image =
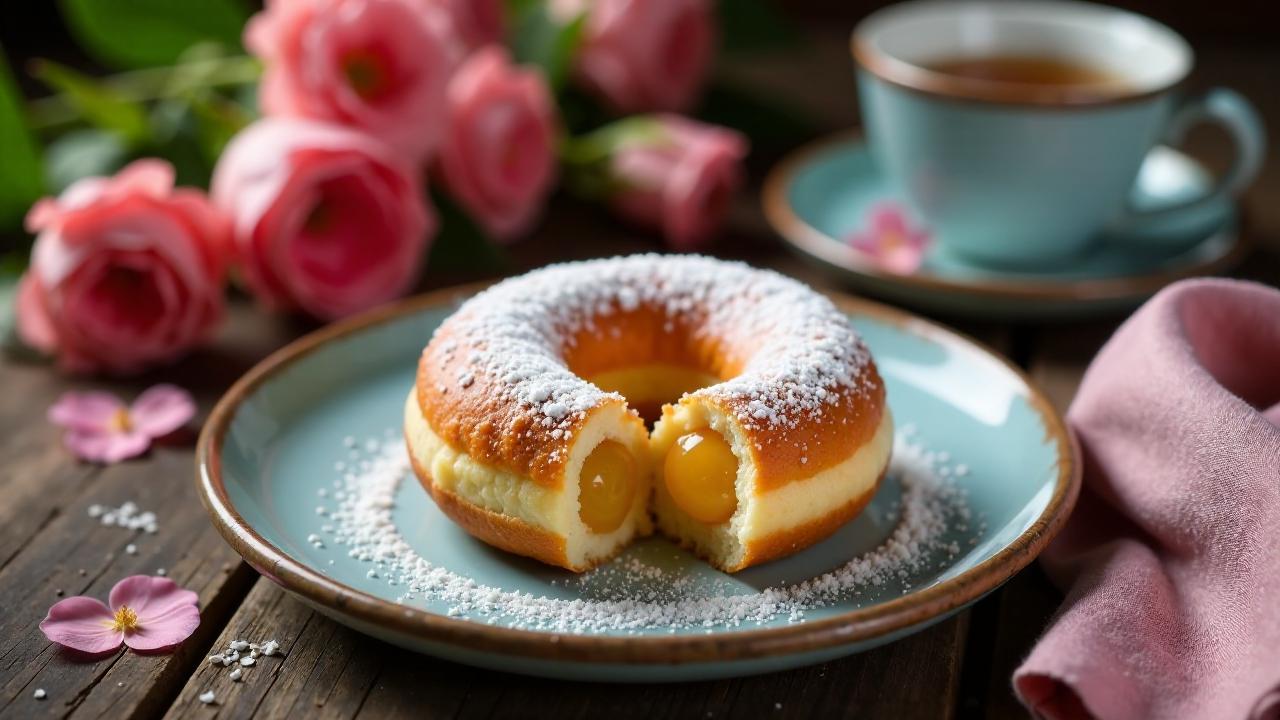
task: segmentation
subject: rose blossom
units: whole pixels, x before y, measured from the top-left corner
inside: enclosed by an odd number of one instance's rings
[[[425,202],[415,174],[386,147],[370,137],[345,128],[306,121],[277,118],[258,121],[233,139],[218,162],[212,182],[212,201],[232,218],[236,256],[246,284],[261,301],[274,308],[299,308],[319,318],[331,319],[354,313],[402,295],[417,278],[429,240],[435,229],[435,217]]]
[[[449,130],[441,151],[441,166],[448,188],[474,218],[498,238],[508,238],[525,230],[534,219],[555,179],[556,160],[554,154],[555,133],[553,99],[540,71],[513,67],[505,49],[491,45],[477,52],[461,67],[449,86]]]
[[[502,0],[427,0],[432,4],[441,7],[450,18],[454,36],[466,49],[473,50],[492,43],[500,43],[503,39],[505,29]]]
[[[742,161],[747,152],[747,140],[738,132],[672,115],[655,116],[656,132],[641,132],[621,141],[611,159],[611,175],[622,188],[611,197],[612,205],[622,214],[639,223],[658,227],[672,245],[683,248],[692,246],[705,239],[718,228],[727,213],[732,196],[743,181]]]
[[[703,85],[712,59],[715,40],[715,24],[710,0],[554,0],[552,9],[559,18],[566,20],[581,12],[587,12],[582,44],[576,63],[576,74],[582,83],[600,95],[617,110],[623,113],[660,110],[679,111],[689,109]]]
[[[76,372],[132,373],[175,359],[208,338],[223,316],[223,285],[230,226],[197,189],[174,189],[174,170],[167,162],[152,159],[136,161],[111,178],[85,178],[71,185],[57,199],[45,198],[35,204],[26,218],[27,230],[37,233],[30,266],[20,281],[17,298],[17,326],[22,339],[36,349],[56,355],[62,368]]]
[[[423,0],[267,0],[266,10],[253,17],[245,28],[245,46],[264,61],[266,67],[258,95],[264,114],[318,119],[362,129],[402,152],[419,157],[433,150],[443,131],[443,104],[447,82],[462,51],[452,34],[451,19],[443,9]]]

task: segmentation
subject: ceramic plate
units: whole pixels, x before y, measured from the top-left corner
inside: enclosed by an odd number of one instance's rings
[[[759,610],[765,588],[786,588],[873,556],[886,558],[885,541],[914,523],[933,535],[907,538],[922,547],[910,566],[889,566],[878,584],[864,582],[821,605],[790,613],[758,613],[744,622],[581,630],[471,605],[460,610],[456,599],[399,584],[358,548],[341,544],[341,504],[358,495],[335,495],[378,447],[398,451],[400,419],[422,347],[433,330],[471,289],[433,294],[320,330],[272,355],[238,382],[214,409],[198,446],[198,485],[219,532],[260,572],[336,621],[404,647],[477,666],[562,678],[631,681],[687,680],[774,671],[830,659],[882,644],[935,623],[980,598],[1030,562],[1062,525],[1078,493],[1079,471],[1073,440],[1045,399],[1015,368],[970,340],[896,310],[843,297],[835,298],[863,334],[885,380],[899,435],[894,464],[869,508],[830,539],[794,556],[731,576],[718,572],[662,539],[647,538],[595,572],[580,576],[496,551],[470,538],[440,513],[411,475],[386,491],[388,526],[403,545],[455,585],[481,587],[502,597],[544,598],[553,607],[682,594],[697,598],[728,598]],[[936,502],[940,524],[911,513],[914,499]]]
[[[1167,284],[1181,278],[1223,272],[1241,259],[1247,250],[1236,209],[1229,204],[1207,204],[1183,226],[1170,230],[1188,238],[1179,250],[1170,251],[1103,237],[1079,259],[1034,272],[1005,270],[974,264],[933,244],[918,272],[901,274],[881,270],[842,240],[861,228],[870,207],[889,201],[904,207],[882,177],[863,139],[852,133],[821,140],[799,150],[776,167],[765,184],[763,204],[769,222],[794,252],[828,269],[857,289],[904,304],[946,314],[1009,319],[1042,319],[1089,316],[1131,309]],[[1132,199],[1136,208],[1151,209],[1200,195],[1212,182],[1208,173],[1194,159],[1163,145],[1155,149],[1143,167]]]

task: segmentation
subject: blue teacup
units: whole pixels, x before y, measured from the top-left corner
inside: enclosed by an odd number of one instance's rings
[[[976,261],[1009,265],[1034,265],[1071,258],[1105,235],[1111,241],[1166,245],[1185,244],[1188,238],[1178,231],[1240,192],[1256,175],[1266,144],[1262,123],[1246,99],[1223,87],[1189,97],[1179,89],[1194,64],[1189,44],[1165,25],[1126,11],[1072,0],[921,0],[887,7],[867,17],[853,32],[852,49],[857,63],[861,107],[870,145],[879,166],[932,228],[941,244]],[[1184,129],[1198,122],[1219,122],[1236,141],[1236,161],[1208,194],[1158,209],[1131,207],[1130,194],[1142,163],[1157,142],[1176,141]]]

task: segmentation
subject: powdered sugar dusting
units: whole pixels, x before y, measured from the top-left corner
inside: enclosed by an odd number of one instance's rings
[[[553,265],[498,284],[469,300],[436,331],[440,342],[428,346],[427,381],[435,387],[499,394],[503,401],[522,408],[522,417],[541,427],[569,432],[584,412],[613,397],[573,374],[565,365],[561,355],[580,333],[594,331],[598,319],[647,306],[666,316],[661,328],[676,342],[680,334],[695,340],[718,339],[729,347],[753,349],[739,376],[694,393],[727,400],[745,427],[774,429],[784,435],[804,418],[820,419],[826,406],[872,391],[872,380],[865,371],[870,356],[845,316],[826,298],[798,282],[771,271],[699,256],[636,255],[627,257]]]
[[[656,540],[646,542],[592,572],[558,581],[571,597],[551,597],[489,586],[424,559],[404,538],[393,519],[400,483],[414,480],[403,444],[390,441],[357,464],[361,471],[344,473],[330,494],[337,504],[320,530],[326,541],[321,552],[343,552],[368,568],[366,577],[386,583],[402,604],[443,603],[449,616],[557,633],[638,632],[674,632],[680,629],[761,625],[778,620],[801,622],[808,610],[855,601],[869,588],[895,583],[905,589],[923,581],[924,572],[948,564],[974,539],[964,493],[938,455],[902,432],[897,436],[891,473],[901,491],[900,499],[879,511],[894,528],[878,547],[852,558],[839,567],[798,583],[757,590],[719,573],[691,573],[672,545]]]

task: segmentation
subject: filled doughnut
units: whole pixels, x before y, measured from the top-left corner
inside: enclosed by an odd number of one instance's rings
[[[860,512],[874,494],[889,462],[893,430],[882,381],[867,350],[847,319],[828,299],[792,279],[745,265],[694,256],[645,255],[551,266],[500,283],[471,298],[439,326],[421,355],[414,388],[405,402],[405,435],[416,474],[442,511],[469,533],[493,546],[578,572],[596,565],[655,528],[729,573],[799,551],[823,539]]]

